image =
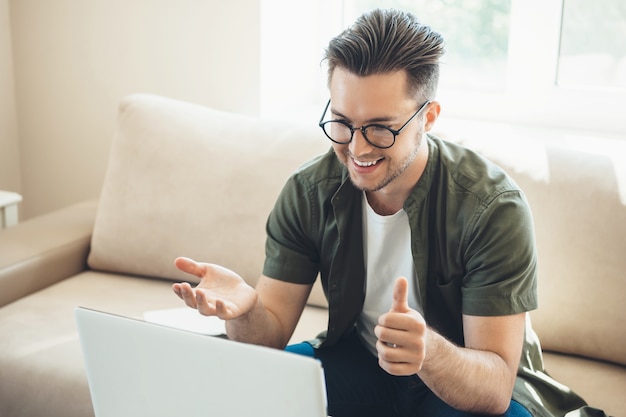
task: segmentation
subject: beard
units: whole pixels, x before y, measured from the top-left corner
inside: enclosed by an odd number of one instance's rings
[[[370,192],[380,191],[392,182],[406,171],[416,159],[422,144],[421,135],[420,135],[411,151],[398,161],[391,159],[388,157],[384,157],[384,161],[386,165],[384,174],[380,180],[372,184],[363,184],[358,182],[359,176],[351,170],[352,157],[347,146],[341,153],[337,155],[341,163],[347,168],[350,175],[350,179],[354,187],[361,191]]]

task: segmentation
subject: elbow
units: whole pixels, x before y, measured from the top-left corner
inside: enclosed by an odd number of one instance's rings
[[[475,398],[475,400],[470,403],[466,402],[449,402],[448,404],[455,409],[473,414],[489,416],[502,416],[507,412],[510,406],[511,402],[512,393],[507,396],[505,392],[499,393],[493,392],[490,394],[484,395],[479,398]]]
[[[459,407],[452,405],[453,407],[463,411],[488,416],[500,416],[505,414],[508,410],[510,405],[511,400],[510,398],[506,399],[492,398],[490,400],[479,405],[478,404],[472,407]]]
[[[492,398],[488,407],[484,412],[491,415],[499,416],[505,414],[508,410],[510,406],[512,398],[513,386],[511,386],[510,389],[504,389],[499,393]]]
[[[477,402],[466,411],[483,415],[498,416],[504,415],[508,410],[510,406],[512,398],[513,386],[501,389],[492,391],[491,395],[487,395],[481,399],[482,401]]]
[[[504,415],[508,410],[510,406],[511,401],[510,396],[509,398],[505,398],[501,400],[495,401],[491,410],[489,410],[489,414],[497,416]]]
[[[502,382],[495,387],[487,406],[487,409],[482,412],[492,415],[499,416],[505,414],[509,409],[511,404],[513,393],[517,378],[517,372],[509,368],[508,372],[504,372],[499,379]]]

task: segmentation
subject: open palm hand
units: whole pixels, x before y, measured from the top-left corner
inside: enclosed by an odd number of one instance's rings
[[[232,271],[218,265],[206,263],[200,263],[188,258],[180,257],[175,260],[175,265],[182,271],[200,278],[200,283],[194,288],[188,283],[177,283],[172,286],[174,291],[188,306],[196,309],[202,314],[208,316],[215,316],[225,320],[231,320],[242,316],[252,310],[258,300],[256,290],[249,286],[244,279]]]

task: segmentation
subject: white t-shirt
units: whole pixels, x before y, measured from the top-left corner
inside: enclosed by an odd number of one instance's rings
[[[392,305],[394,283],[398,277],[403,276],[407,278],[409,284],[408,303],[410,308],[421,311],[420,304],[419,288],[411,251],[411,236],[408,215],[403,209],[392,215],[382,217],[371,208],[364,191],[363,196],[363,223],[364,251],[366,278],[366,293],[363,309],[357,321],[357,330],[371,352],[377,356],[376,344],[377,338],[374,333],[374,329],[381,315],[388,312]]]

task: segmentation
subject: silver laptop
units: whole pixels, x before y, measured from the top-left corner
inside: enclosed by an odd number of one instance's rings
[[[93,405],[96,417],[134,417],[217,416],[326,417],[326,396],[322,366],[315,359],[264,347],[246,344],[79,307],[75,313]]]

